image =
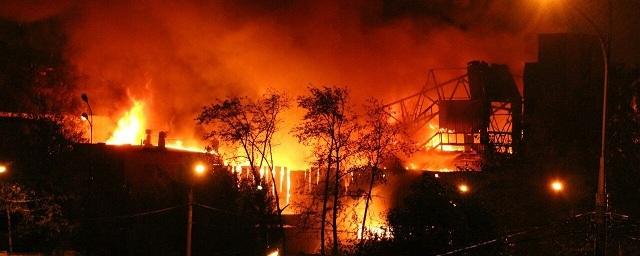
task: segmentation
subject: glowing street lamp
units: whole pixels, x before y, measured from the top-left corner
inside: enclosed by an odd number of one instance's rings
[[[273,251],[266,255],[269,256],[279,256],[280,254],[279,255],[279,250],[277,249]]]
[[[90,143],[92,143],[92,135],[93,125],[92,118],[85,112],[84,111],[81,115],[82,120],[87,121],[89,123],[90,127]]]
[[[562,181],[558,180],[555,180],[551,182],[549,186],[550,186],[550,188],[553,192],[558,193],[562,192],[564,189],[564,183]]]
[[[458,188],[459,192],[464,194],[469,192],[470,191],[470,187],[466,184],[462,183],[458,185]]]
[[[9,207],[5,207],[6,212],[7,220],[8,245],[9,253],[13,252],[13,244],[11,228],[11,216],[10,209]],[[3,174],[7,172],[8,171],[8,167],[6,165],[2,164],[0,164],[0,174]]]
[[[196,175],[200,176],[204,174],[206,170],[206,168],[204,164],[199,163],[195,165],[193,170]]]

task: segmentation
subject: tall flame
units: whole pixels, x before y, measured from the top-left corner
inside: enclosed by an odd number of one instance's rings
[[[130,109],[121,116],[117,123],[117,127],[113,132],[110,138],[106,140],[106,144],[113,145],[127,145],[125,144],[140,145],[145,136],[144,131],[145,127],[147,124],[145,117],[145,104],[143,101],[132,99],[133,105]],[[177,139],[167,143],[165,147],[179,150],[197,152],[205,152],[204,147],[202,146],[185,146],[182,140]]]
[[[133,104],[132,108],[128,111],[118,120],[116,129],[111,136],[106,142],[106,144],[116,145],[131,144],[136,144],[140,142],[144,135],[143,132],[143,126],[145,122],[144,115],[144,103],[140,101],[133,100]]]

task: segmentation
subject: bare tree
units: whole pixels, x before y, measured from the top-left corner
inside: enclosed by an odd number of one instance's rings
[[[315,149],[317,162],[326,164],[320,226],[321,254],[326,256],[325,245],[325,231],[328,199],[329,201],[330,189],[333,193],[332,218],[332,252],[334,256],[338,254],[339,245],[337,220],[340,202],[340,182],[346,168],[342,165],[352,154],[351,146],[358,128],[355,115],[348,108],[348,92],[346,88],[332,87],[309,87],[309,95],[298,97],[298,106],[306,110],[302,123],[294,129],[294,133],[301,142],[307,145],[312,145]],[[334,175],[332,179],[332,170]],[[333,187],[329,186],[333,183]]]
[[[366,224],[369,207],[372,197],[372,190],[376,181],[381,179],[382,175],[380,167],[384,161],[393,156],[394,153],[410,153],[412,144],[407,139],[401,140],[402,131],[400,127],[389,122],[389,115],[381,101],[374,99],[370,99],[366,107],[365,123],[359,141],[359,151],[365,164],[364,169],[369,170],[371,174],[365,199],[365,204],[361,228],[361,242],[364,240],[366,232]]]
[[[261,188],[263,181],[259,171],[266,165],[271,176],[272,188],[276,187],[275,176],[273,172],[274,167],[273,150],[273,136],[277,132],[280,122],[279,115],[290,106],[288,98],[283,94],[274,91],[270,91],[257,101],[252,101],[247,98],[233,97],[205,107],[197,119],[198,123],[210,125],[210,131],[205,135],[205,139],[209,140],[212,145],[217,145],[219,140],[232,147],[239,146],[242,155],[236,157],[247,160],[253,179],[253,188]],[[282,252],[286,256],[286,242],[282,214],[283,210],[279,201],[279,195],[277,189],[273,189],[278,219],[283,243]]]
[[[251,104],[247,98],[233,97],[205,107],[196,120],[201,124],[210,125],[210,131],[203,137],[217,146],[218,140],[232,147],[239,146],[243,153],[241,156],[234,155],[234,157],[244,158],[248,163],[254,181],[252,185],[256,187],[261,184],[259,169],[262,166],[257,166],[257,161],[263,158],[259,156],[255,146],[261,133],[253,122],[250,110]]]
[[[280,204],[279,193],[277,189],[274,172],[273,143],[272,139],[277,130],[278,126],[281,122],[279,115],[283,110],[289,108],[289,101],[287,97],[281,94],[275,93],[271,93],[263,96],[263,98],[252,108],[253,122],[257,124],[258,130],[264,131],[264,136],[258,140],[258,144],[255,146],[262,146],[262,148],[257,148],[262,157],[261,161],[266,163],[270,173],[274,196],[282,239],[282,254],[287,255],[286,239],[282,215],[283,209]]]

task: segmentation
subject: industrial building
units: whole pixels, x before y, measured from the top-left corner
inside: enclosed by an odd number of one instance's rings
[[[538,62],[526,63],[524,71],[524,151],[527,159],[543,172],[561,170],[573,173],[588,173],[595,177],[597,172],[600,144],[603,85],[603,59],[597,36],[578,34],[541,34],[539,40]]]

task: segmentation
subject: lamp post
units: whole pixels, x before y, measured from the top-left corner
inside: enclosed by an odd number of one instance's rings
[[[193,215],[193,202],[194,204],[193,187],[194,180],[192,176],[189,187],[187,208],[187,223],[186,246],[186,250],[185,256],[191,256],[192,248],[192,237]],[[193,168],[194,175],[199,177],[205,174],[206,170],[206,166],[201,163],[197,163]]]
[[[575,6],[573,9],[590,25],[595,32],[598,38],[603,61],[603,92],[601,120],[601,142],[598,175],[597,191],[595,199],[596,213],[596,228],[595,255],[606,255],[607,231],[607,217],[608,207],[606,187],[605,151],[606,147],[606,113],[607,109],[608,73],[608,66],[609,58],[608,45],[611,42],[607,42],[602,32],[594,21],[588,15]],[[610,2],[609,3],[609,9],[611,9]]]
[[[90,127],[90,143],[92,143],[92,135],[93,125],[92,118],[89,117],[86,112],[83,112],[81,115],[82,119],[87,121],[89,123]]]
[[[93,116],[92,109],[89,103],[89,100],[87,94],[83,93],[81,96],[82,101],[85,102],[89,110],[89,115],[85,114],[87,113],[82,113],[82,117],[89,122],[90,126],[90,143],[92,143],[92,139],[93,121]]]
[[[606,222],[606,216],[608,211],[608,207],[606,187],[605,150],[606,132],[607,91],[608,91],[609,72],[608,67],[609,61],[610,39],[612,15],[612,0],[607,0],[608,16],[608,33],[606,37],[595,21],[579,8],[573,5],[569,5],[580,17],[584,19],[589,26],[594,30],[599,42],[603,66],[603,97],[601,119],[601,139],[598,176],[597,191],[595,199],[596,221],[596,228],[595,255],[606,255],[606,241],[607,237]]]
[[[5,209],[7,218],[8,246],[8,254],[11,254],[13,251],[13,242],[12,238],[11,221],[11,212],[8,201],[7,203],[6,201]],[[3,164],[0,164],[0,174],[5,174],[8,170],[8,166]]]

